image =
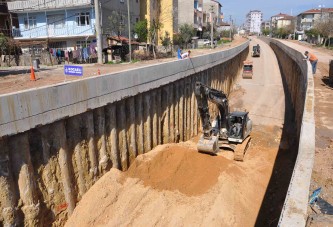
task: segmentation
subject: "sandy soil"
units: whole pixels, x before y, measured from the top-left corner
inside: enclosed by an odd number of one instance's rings
[[[247,152],[244,162],[233,162],[233,153],[229,151],[223,151],[220,156],[210,156],[196,152],[196,144],[197,138],[184,143],[159,146],[149,153],[137,157],[136,161],[132,164],[127,172],[123,172],[113,169],[102,177],[83,197],[65,226],[253,226],[259,223],[272,224],[278,220],[288,184],[288,179],[280,185],[275,186],[268,191],[272,175],[276,174],[285,179],[283,169],[292,169],[292,164],[285,163],[277,169],[276,164],[279,153],[283,152],[286,160],[291,160],[288,150],[288,145],[281,146],[284,119],[285,103],[276,100],[284,99],[281,78],[279,74],[278,65],[273,53],[266,44],[260,43],[265,56],[255,60],[255,78],[251,80],[244,80],[240,78],[230,98],[232,109],[246,108],[256,114],[253,115],[254,125],[251,135],[253,141]],[[262,61],[270,61],[269,65],[259,70]],[[258,222],[259,211],[264,218]],[[261,41],[254,40],[251,45]],[[273,107],[277,111],[270,111]],[[254,96],[256,101],[252,101]],[[273,103],[269,98],[273,98]]]
[[[241,163],[235,162],[224,157],[201,154],[196,151],[196,143],[192,141],[178,144],[171,144],[159,146],[149,153],[139,156],[126,173],[113,169],[105,175],[85,194],[69,220],[65,226],[215,226],[253,226],[255,222],[272,170],[271,162],[275,159],[279,142],[280,128],[267,128],[257,130],[252,134],[254,142],[248,152],[245,162]],[[268,131],[273,131],[270,138],[261,139]]]
[[[30,81],[30,67],[0,67],[0,95],[17,91],[40,87],[55,84],[62,83],[65,81],[64,70],[63,65],[52,66],[42,66],[39,70],[35,72],[36,77],[37,81]],[[173,61],[177,61],[176,57],[168,58],[144,61],[133,63],[109,64],[100,65],[98,64],[82,64],[83,68],[83,77],[71,76],[66,76],[66,81],[78,80],[90,77],[98,76],[98,68],[100,71],[101,75],[106,74],[129,70],[150,65],[159,64],[164,62]],[[240,44],[246,41],[246,39],[241,37],[236,37],[234,41],[231,43],[220,46],[214,49],[197,49],[191,50],[192,57],[215,52],[231,48]]]
[[[309,208],[309,213],[310,217],[309,226],[333,226],[333,166],[333,89],[333,85],[328,83],[329,67],[329,60],[333,60],[333,51],[298,42],[292,42],[292,47],[304,53],[307,50],[317,55],[319,59],[317,67],[317,72],[314,77],[315,99],[315,112],[316,134],[316,140],[315,159],[310,188],[310,195],[316,189],[320,187],[322,188],[322,192],[320,195],[319,207],[315,207],[315,211]],[[327,215],[322,215],[326,213]]]

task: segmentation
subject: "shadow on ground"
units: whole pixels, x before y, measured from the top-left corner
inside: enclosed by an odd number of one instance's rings
[[[321,77],[323,78],[321,79],[324,84],[322,85],[325,86],[326,86],[332,89],[333,87],[333,81],[330,81],[330,78],[326,76],[323,76],[325,77]]]
[[[30,67],[29,69],[21,69],[17,70],[9,68],[5,70],[0,70],[0,77],[3,77],[12,75],[29,74],[31,73]],[[37,69],[39,70],[35,70],[35,72],[39,72],[51,70],[49,69]]]
[[[289,185],[292,175],[295,163],[297,157],[298,147],[298,140],[299,136],[297,134],[296,123],[294,118],[295,114],[292,105],[290,96],[284,76],[282,76],[284,90],[285,96],[285,113],[283,126],[280,144],[277,156],[274,165],[271,178],[268,185],[261,207],[258,214],[255,226],[277,226],[283,206]]]

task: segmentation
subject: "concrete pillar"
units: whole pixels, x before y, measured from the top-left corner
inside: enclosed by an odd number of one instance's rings
[[[169,142],[175,142],[175,107],[174,89],[175,86],[172,82],[169,86],[169,122],[170,120],[169,125]]]
[[[99,173],[103,175],[105,173],[110,169],[111,165],[109,156],[107,152],[106,138],[106,134],[105,129],[106,128],[105,121],[105,111],[104,107],[102,107],[95,110],[94,109],[94,114],[93,119],[94,117],[95,133],[96,142],[98,153],[98,158],[99,162],[98,165]]]
[[[63,187],[63,191],[64,195],[68,208],[67,210],[69,215],[71,215],[76,205],[75,202],[75,198],[73,180],[73,171],[71,162],[71,158],[69,154],[67,143],[65,124],[65,122],[63,121],[59,121],[55,123],[54,124],[54,141],[57,141],[58,144],[59,145],[55,147],[59,150],[58,156],[59,164],[61,175],[61,179]]]
[[[111,104],[105,107],[107,123],[107,132],[109,132],[109,139],[108,139],[111,152],[110,158],[111,158],[112,163],[112,167],[115,168],[120,169],[120,155],[118,151],[118,144],[117,125],[116,108],[116,104]]]
[[[162,138],[162,144],[170,143],[169,142],[169,94],[169,86],[164,86],[161,91],[161,100],[162,111],[163,111],[161,115],[161,131],[162,135],[161,140]]]
[[[9,154],[8,142],[5,138],[0,138],[0,196],[0,214],[2,218],[3,224],[4,227],[17,226],[21,225],[17,216],[16,209],[16,205],[18,202],[18,193],[15,187],[13,179],[13,175],[10,163]]]
[[[175,84],[175,91],[174,89],[175,97],[175,109],[174,113],[175,119],[175,131],[174,129],[175,142],[179,142],[180,138],[179,120],[179,107],[180,99],[179,90],[179,86],[180,82],[178,80]]]
[[[18,183],[19,194],[23,205],[21,209],[24,215],[24,226],[36,226],[40,225],[40,208],[39,199],[37,193],[37,188],[33,167],[31,161],[30,151],[30,147],[27,133],[22,133],[9,138],[9,144],[11,165],[13,169],[14,178]]]
[[[186,140],[189,140],[191,137],[191,89],[191,78],[189,77],[187,78],[186,79],[186,116],[186,129]]]
[[[91,187],[97,179],[98,175],[98,167],[97,154],[97,150],[95,140],[94,120],[93,111],[89,111],[87,112],[86,112],[83,124],[86,123],[87,131],[88,146],[88,150],[90,165],[89,174],[92,180],[92,181],[89,186]]]
[[[144,151],[145,153],[151,150],[152,148],[152,130],[151,113],[151,109],[150,105],[151,99],[150,95],[148,92],[144,94],[144,120],[145,118],[144,127]]]
[[[127,139],[126,130],[127,132],[126,123],[128,115],[125,110],[125,101],[121,101],[117,103],[117,110],[116,108],[117,114],[117,123],[118,135],[119,139],[118,142],[120,155],[121,165],[121,170],[125,171],[128,169],[129,165],[129,154],[127,142]]]
[[[162,108],[162,93],[161,88],[157,88],[159,89],[156,89],[156,110],[158,118],[157,130],[158,132],[158,144],[162,144],[162,134],[163,136],[162,127],[162,121],[161,123],[163,111]]]
[[[144,134],[143,130],[144,126],[143,115],[143,107],[142,94],[138,94],[135,99],[136,103],[135,102],[136,108],[136,120],[137,124],[136,125],[137,141],[138,155],[141,154],[143,154],[144,150]]]
[[[179,93],[180,97],[179,104],[179,123],[180,139],[181,141],[185,141],[185,139],[184,124],[186,124],[185,117],[185,103],[184,105],[185,99],[185,79],[181,79],[183,80],[180,80]]]
[[[84,115],[79,115],[72,117],[67,120],[67,125],[66,129],[67,131],[68,144],[68,148],[74,152],[72,160],[74,169],[75,176],[76,182],[77,180],[78,192],[78,200],[84,195],[87,190],[86,183],[87,183],[85,177],[88,173],[88,166],[85,165],[85,153],[84,149],[81,144],[82,140],[81,129],[82,131],[81,118]]]
[[[131,97],[127,99],[126,108],[126,113],[128,113],[128,121],[129,125],[127,126],[129,129],[128,135],[129,139],[129,162],[132,163],[135,159],[138,154],[137,150],[136,133],[136,114],[135,101],[134,97]]]
[[[156,147],[159,143],[159,134],[160,134],[158,129],[159,121],[158,111],[159,109],[158,104],[158,100],[157,95],[159,94],[155,91],[152,91],[151,94],[151,106],[153,111],[152,128],[152,139],[153,147]]]

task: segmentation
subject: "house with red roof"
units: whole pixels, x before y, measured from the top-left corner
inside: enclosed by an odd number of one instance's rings
[[[297,16],[297,30],[302,31],[309,30],[314,27],[315,23],[322,20],[326,18],[333,17],[333,8],[320,8],[316,9],[311,9],[303,12],[298,15]]]

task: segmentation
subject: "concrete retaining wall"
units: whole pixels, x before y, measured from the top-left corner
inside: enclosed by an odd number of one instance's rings
[[[268,43],[269,43],[278,58],[282,73],[287,84],[294,111],[299,142],[298,154],[290,183],[279,222],[279,226],[305,226],[307,218],[307,211],[309,194],[309,190],[315,151],[315,132],[314,109],[314,82],[310,63],[303,60],[304,56],[299,52],[287,46],[276,40],[268,39],[263,39]]]
[[[200,126],[194,92],[195,81],[201,81],[217,89],[221,89],[228,93],[248,53],[248,42],[233,49],[185,60],[177,61],[145,67],[120,73],[91,78],[12,94],[0,96],[0,225],[19,225],[36,226],[60,225],[64,223],[86,191],[106,172],[112,167],[124,170],[128,168],[137,155],[147,152],[159,144],[182,141],[186,141],[197,134]]]

